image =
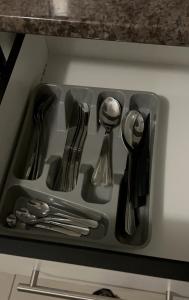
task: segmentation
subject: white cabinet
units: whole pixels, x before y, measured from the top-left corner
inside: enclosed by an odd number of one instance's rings
[[[106,288],[110,289],[113,293],[122,299],[127,300],[165,300],[165,295],[158,293],[151,292],[142,290],[131,289],[124,287],[113,285],[114,286],[108,285],[103,285],[99,283],[95,283],[84,281],[79,280],[79,281],[70,280],[58,281],[59,280],[57,277],[56,281],[54,280],[43,279],[39,280],[39,285],[47,288],[56,289],[75,292],[77,293],[92,294],[99,289]],[[31,294],[17,291],[17,287],[20,282],[24,283],[28,283],[29,281],[28,277],[16,276],[10,299],[11,300],[20,300],[24,299],[31,300],[29,299],[36,300],[51,300],[56,299],[59,297],[54,297],[39,295]]]

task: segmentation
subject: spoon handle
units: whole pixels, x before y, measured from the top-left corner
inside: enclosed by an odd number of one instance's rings
[[[125,219],[125,232],[129,235],[131,236],[135,234],[136,230],[136,226],[135,213],[133,203],[133,191],[134,193],[133,184],[133,179],[134,181],[133,174],[133,169],[132,154],[130,153],[129,152],[127,160],[128,167],[128,171],[127,190],[126,206]]]
[[[93,185],[103,185],[105,186],[112,185],[113,181],[112,170],[112,131],[108,132],[105,132],[105,134],[101,150],[100,155],[93,173],[92,176],[91,181]]]
[[[52,214],[54,215],[53,216],[57,217],[62,218],[68,218],[66,219],[68,224],[68,222],[72,223],[76,225],[93,228],[97,228],[99,224],[97,224],[99,223],[95,220],[84,218],[82,218],[78,216],[74,216],[68,213],[69,214],[65,213],[61,213],[57,212]],[[64,224],[65,222],[65,219],[63,219]]]
[[[44,224],[37,224],[32,227],[43,229],[45,230],[54,232],[62,234],[67,236],[74,237],[81,237],[81,234],[77,232],[76,232],[63,228],[60,229],[55,226],[48,225]]]
[[[81,218],[89,219],[93,219],[95,221],[99,221],[102,219],[102,215],[100,213],[90,209],[85,206],[81,206],[75,203],[61,202],[57,202],[55,199],[51,198],[48,200],[48,204],[51,210],[51,212],[53,208],[53,213],[55,212],[64,213],[70,216]],[[98,223],[97,226],[95,227],[98,227]]]
[[[61,228],[75,232],[80,234],[81,235],[88,235],[90,232],[89,228],[85,227],[78,226],[73,224],[67,224],[59,222],[52,220],[47,221],[43,220],[45,221],[39,222],[40,225],[40,223],[45,224],[54,225]]]

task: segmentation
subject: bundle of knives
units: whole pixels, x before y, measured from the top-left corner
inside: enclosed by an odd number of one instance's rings
[[[81,158],[85,141],[87,135],[89,115],[89,107],[87,103],[78,103],[76,100],[73,104],[73,107],[67,136],[66,143],[64,150],[63,156],[58,165],[54,179],[52,189],[60,191],[68,192],[73,190],[77,183],[78,176]]]
[[[31,180],[37,179],[41,175],[44,163],[48,141],[48,134],[46,126],[45,125],[44,127],[47,114],[52,106],[53,102],[54,102],[54,98],[52,95],[48,97],[42,95],[39,99],[36,100],[34,105],[32,117],[33,125],[33,132],[29,149],[28,154],[25,171],[24,178],[24,179]]]

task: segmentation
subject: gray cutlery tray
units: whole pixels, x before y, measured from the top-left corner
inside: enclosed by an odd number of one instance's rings
[[[153,150],[156,146],[157,126],[159,106],[159,97],[153,93],[88,87],[64,86],[45,84],[41,84],[30,95],[24,120],[22,124],[17,144],[2,195],[0,205],[0,233],[4,235],[20,237],[24,238],[71,244],[118,251],[125,252],[129,250],[142,248],[150,241],[152,220],[151,219],[153,204],[153,179],[155,170]],[[113,164],[113,176],[114,182],[113,186],[106,187],[102,186],[98,187],[94,187],[90,182],[91,174],[99,156],[105,131],[98,123],[98,101],[109,96],[115,97],[122,104],[122,118],[128,112],[130,103],[133,101],[144,114],[150,113],[150,191],[146,205],[140,208],[140,215],[141,221],[136,233],[133,237],[123,243],[122,244],[116,236],[115,230],[119,191],[119,185],[125,169],[127,156],[127,151],[122,139],[121,128],[121,124],[113,130],[113,152],[112,156]],[[92,230],[89,236],[77,238],[67,237],[63,235],[33,228],[26,230],[22,228],[10,229],[6,224],[6,219],[7,215],[13,212],[15,208],[25,204],[18,201],[23,196],[48,201],[51,197],[60,203],[72,203],[79,207],[82,206],[84,212],[93,214],[98,221],[99,213],[102,217],[98,228]],[[84,147],[77,184],[73,191],[69,192],[56,191],[51,189],[55,169],[58,161],[63,155],[72,105],[74,100],[81,102],[86,102],[90,107],[90,113],[87,136]],[[48,147],[43,169],[41,176],[35,180],[28,180],[22,179],[32,133],[32,109],[36,96],[41,94],[55,94],[55,99],[54,104],[47,118],[46,126],[49,136]]]

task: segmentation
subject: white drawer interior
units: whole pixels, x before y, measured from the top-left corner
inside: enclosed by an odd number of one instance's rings
[[[25,39],[0,108],[0,134],[1,138],[0,159],[0,182],[2,186],[5,176],[5,171],[15,146],[16,136],[20,127],[29,91],[39,82],[44,82],[72,85],[78,85],[132,90],[149,91],[156,93],[162,97],[160,113],[160,121],[157,152],[156,172],[153,206],[152,239],[148,246],[143,249],[136,250],[135,253],[167,258],[189,261],[189,238],[188,231],[189,221],[188,178],[189,161],[188,157],[189,143],[187,136],[189,103],[188,98],[189,63],[188,56],[189,52],[187,48],[145,45],[99,41],[35,36],[27,35]]]

